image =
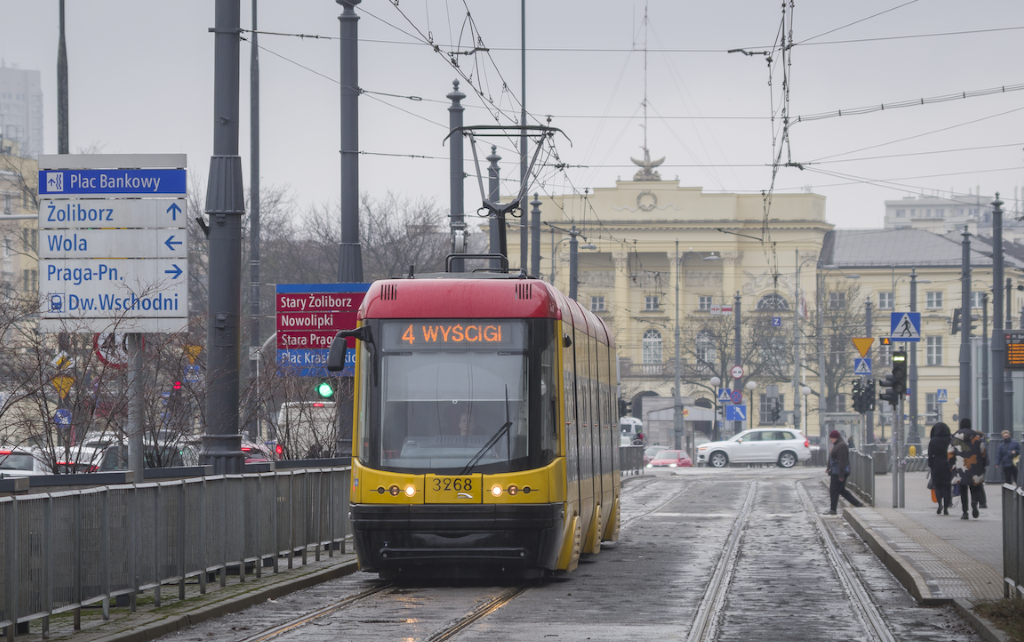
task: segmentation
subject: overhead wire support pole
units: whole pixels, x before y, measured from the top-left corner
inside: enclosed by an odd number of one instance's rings
[[[450,224],[452,239],[452,253],[461,253],[465,251],[464,178],[464,138],[461,134],[452,138],[450,146]],[[459,90],[459,81],[454,79],[452,91],[445,96],[452,102],[449,108],[449,126],[451,131],[459,130],[463,125],[463,120],[465,108],[460,102],[467,96]],[[464,260],[454,260],[452,264],[452,271],[461,273],[464,269]]]
[[[970,327],[971,272],[970,263],[970,234],[966,225],[963,232],[961,277],[962,285],[962,301],[961,306],[962,312],[961,341],[959,357],[959,393],[960,399],[959,414],[961,418],[972,418],[972,394],[970,377],[971,371],[970,336],[971,332]]]
[[[911,342],[908,359],[909,365],[909,435],[906,442],[908,446],[912,444],[916,446],[920,444],[918,425],[918,382],[917,359],[917,342]],[[910,312],[917,312],[917,279],[916,268],[912,268],[910,276]]]
[[[339,16],[340,30],[340,67],[341,191],[340,195],[341,217],[341,241],[339,249],[338,281],[342,283],[358,283],[363,281],[363,274],[359,233],[359,149],[358,126],[358,98],[360,92],[358,82],[358,25],[359,17],[353,9],[362,0],[336,0],[343,8],[343,13]]]
[[[259,82],[257,8],[258,0],[252,0],[252,31],[250,77],[250,213],[250,352],[249,357],[251,369],[250,374],[255,380],[261,344],[260,337],[260,197]],[[249,438],[255,440],[263,436],[258,434],[260,425],[259,414],[260,401],[257,396],[252,405],[256,409],[249,427]]]
[[[239,62],[240,0],[217,0],[215,7],[214,133],[205,211],[210,218],[208,239],[209,257],[208,286],[209,298],[207,352],[207,410],[202,463],[213,466],[215,474],[237,474],[244,470],[244,462],[239,431],[239,369],[241,298],[241,219],[245,212],[241,159],[238,153],[239,131]]]
[[[1004,299],[1003,281],[1004,275],[1004,265],[1002,247],[1003,225],[1003,213],[997,192],[992,215],[992,228],[993,262],[992,266],[993,326],[991,345],[992,422],[993,432],[1000,432],[1010,423],[1012,433],[1012,410],[1007,411],[1005,382],[1012,392],[1012,379],[1005,376],[1005,357],[1006,345],[1004,331],[1004,304],[1008,313],[1009,307]],[[963,327],[969,327],[969,322],[965,319]],[[990,435],[984,435],[987,440]]]
[[[525,198],[528,173],[527,164],[527,148],[528,142],[527,138],[526,121],[527,114],[526,107],[526,1],[521,0],[521,29],[522,33],[521,48],[521,65],[522,71],[521,75],[522,85],[520,128],[520,186],[521,198]],[[521,258],[520,265],[522,270],[526,271],[528,267],[530,232],[527,223],[526,207],[521,207],[521,218],[523,225],[520,229],[520,254]]]

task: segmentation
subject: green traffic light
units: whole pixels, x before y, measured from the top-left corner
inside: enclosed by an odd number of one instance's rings
[[[316,388],[316,391],[319,397],[326,399],[331,398],[334,394],[334,390],[331,384],[325,381],[318,384]]]

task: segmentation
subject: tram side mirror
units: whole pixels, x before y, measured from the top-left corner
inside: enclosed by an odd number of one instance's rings
[[[361,341],[372,342],[372,337],[369,326],[363,326],[359,328],[339,331],[332,341],[330,348],[326,367],[329,372],[339,372],[345,369],[347,353],[347,337],[353,337]]]
[[[564,334],[562,339],[563,345],[564,348],[568,348],[572,346],[573,343],[571,337],[568,336],[570,335]]]

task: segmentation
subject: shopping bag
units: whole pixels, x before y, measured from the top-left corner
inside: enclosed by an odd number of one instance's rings
[[[934,488],[932,488],[931,491],[931,498],[933,503],[938,503],[936,492]]]

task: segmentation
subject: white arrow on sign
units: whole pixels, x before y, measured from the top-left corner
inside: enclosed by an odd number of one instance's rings
[[[174,229],[77,229],[73,230],[39,230],[39,258],[44,259],[78,259],[114,257],[123,258],[177,258],[186,259],[188,255],[185,231]]]
[[[126,199],[122,200],[78,199],[59,200],[53,199],[44,199],[40,201],[39,214],[39,229],[124,228],[166,228],[185,229],[187,225],[185,210],[186,205],[184,198],[157,198],[155,199]]]
[[[44,318],[122,318],[127,317],[188,318],[188,262],[175,259],[115,259],[51,260],[39,262],[40,292],[43,298],[41,313]]]

